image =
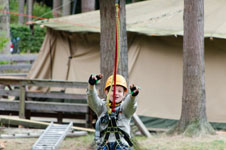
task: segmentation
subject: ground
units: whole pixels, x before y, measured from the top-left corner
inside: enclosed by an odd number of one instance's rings
[[[140,150],[225,150],[226,148],[226,136],[225,132],[217,132],[217,134],[215,135],[208,135],[210,136],[192,138],[180,136],[167,136],[164,134],[152,134],[152,137],[148,138],[146,138],[142,136],[137,136],[135,137],[136,141],[138,141],[140,148]],[[85,136],[67,138],[63,141],[59,149],[62,150],[91,150],[93,139],[94,134],[89,134]],[[37,138],[19,138],[15,139],[0,139],[0,144],[2,148],[3,146],[2,150],[31,150],[32,145],[36,142]],[[8,133],[8,134],[12,133],[13,129],[9,129],[3,131]],[[18,131],[16,132],[25,132],[26,128],[25,130],[21,129],[17,129]],[[32,132],[41,132],[35,130]]]

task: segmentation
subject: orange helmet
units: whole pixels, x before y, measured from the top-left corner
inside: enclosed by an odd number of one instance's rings
[[[125,94],[128,90],[127,87],[127,83],[124,77],[118,74],[116,76],[116,85],[120,85],[120,86],[124,87],[125,91]],[[105,85],[105,90],[107,90],[107,88],[111,86],[111,82],[112,82],[113,75],[112,75],[109,77],[108,78]],[[114,86],[114,83],[113,84]]]

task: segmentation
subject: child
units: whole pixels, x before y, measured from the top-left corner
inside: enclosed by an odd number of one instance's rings
[[[120,75],[116,75],[116,80],[115,103],[115,112],[108,113],[108,109],[106,105],[106,100],[98,98],[95,86],[95,84],[104,76],[101,74],[95,76],[91,75],[88,82],[89,82],[87,94],[88,96],[88,104],[92,110],[96,113],[98,118],[96,124],[96,130],[95,139],[97,146],[97,150],[132,150],[132,143],[130,140],[130,123],[132,115],[135,113],[137,105],[136,97],[140,91],[133,85],[130,86],[131,94],[126,95],[128,90],[126,81],[124,77]],[[111,76],[106,80],[105,91],[106,96],[110,92],[110,108],[112,108],[113,96],[113,85],[111,91],[109,92],[113,76]]]

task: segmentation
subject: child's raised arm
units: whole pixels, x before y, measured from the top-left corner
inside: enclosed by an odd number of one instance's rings
[[[99,115],[103,108],[103,104],[102,100],[98,97],[95,86],[97,83],[103,76],[104,75],[101,74],[97,75],[92,75],[89,77],[88,84],[89,82],[87,94],[88,98],[87,101],[88,99],[88,104],[93,111],[98,115]]]
[[[139,89],[133,84],[131,86],[130,84],[130,89],[131,93],[128,95],[127,96],[124,101],[123,104],[122,109],[123,107],[123,111],[126,116],[126,117],[130,118],[128,117],[132,117],[132,116],[135,112],[137,107],[137,103],[136,99],[138,98],[136,98],[139,93]]]

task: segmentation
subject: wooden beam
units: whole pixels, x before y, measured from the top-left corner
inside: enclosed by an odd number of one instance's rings
[[[25,69],[29,70],[30,69],[32,65],[30,64],[7,64],[3,65],[0,65],[0,71],[7,70],[18,70]]]
[[[38,79],[30,79],[22,78],[16,77],[18,78],[13,77],[9,77],[5,76],[6,77],[0,77],[0,84],[11,85],[28,85],[32,86],[47,87],[53,87],[70,88],[75,88],[86,89],[88,87],[88,83],[86,82],[78,82],[66,81],[56,80],[52,80],[42,79],[44,80]]]
[[[25,86],[21,85],[20,88],[20,94],[19,109],[19,117],[21,118],[25,118],[25,94],[26,90],[25,92]]]
[[[83,104],[67,103],[63,103],[47,102],[40,102],[28,101],[30,102],[26,102],[26,109],[28,110],[35,111],[33,110],[40,111],[48,111],[52,112],[50,111],[59,112],[72,112],[83,113],[87,113],[88,111],[88,106],[87,104]]]
[[[19,107],[19,101],[15,101],[3,100],[1,98],[0,103],[0,110],[7,111],[17,111],[18,113]]]
[[[8,117],[4,116],[0,116],[0,122],[3,124],[9,125],[7,124],[14,125],[21,125],[25,127],[29,127],[43,129],[47,127],[50,123],[43,122],[30,120],[25,119],[21,119],[13,117],[7,116]],[[91,132],[95,132],[95,130],[93,129],[88,128],[78,127],[73,126],[72,129],[77,130]]]
[[[144,136],[149,137],[151,137],[151,135],[145,126],[136,113],[133,115],[133,117],[134,121],[138,128]]]
[[[25,138],[37,138],[41,136],[39,135],[41,135],[43,131],[38,133],[27,132],[29,133],[24,133],[8,134],[2,134],[0,135],[0,139],[10,139]],[[85,131],[76,131],[72,133],[69,133],[65,136],[68,137],[76,137],[88,135],[89,134]]]
[[[34,111],[38,111],[55,112],[65,112],[84,113],[88,113],[88,105],[86,104],[67,103],[63,103],[45,102],[41,102],[29,101],[25,101],[25,109],[27,110]],[[19,109],[19,101],[18,101],[0,100],[0,110],[13,111],[18,111]]]
[[[81,100],[84,104],[87,100],[87,95],[85,94],[77,94],[61,93],[59,92],[55,93],[51,93],[35,92],[26,92],[26,98],[38,98],[55,99],[66,99],[75,100],[76,103],[76,100]],[[0,89],[0,96],[17,96],[19,97],[20,90],[4,90]]]
[[[0,61],[33,61],[37,58],[37,54],[22,54],[24,55],[19,54],[7,55],[9,54],[3,55],[5,54],[1,54],[0,57]]]

